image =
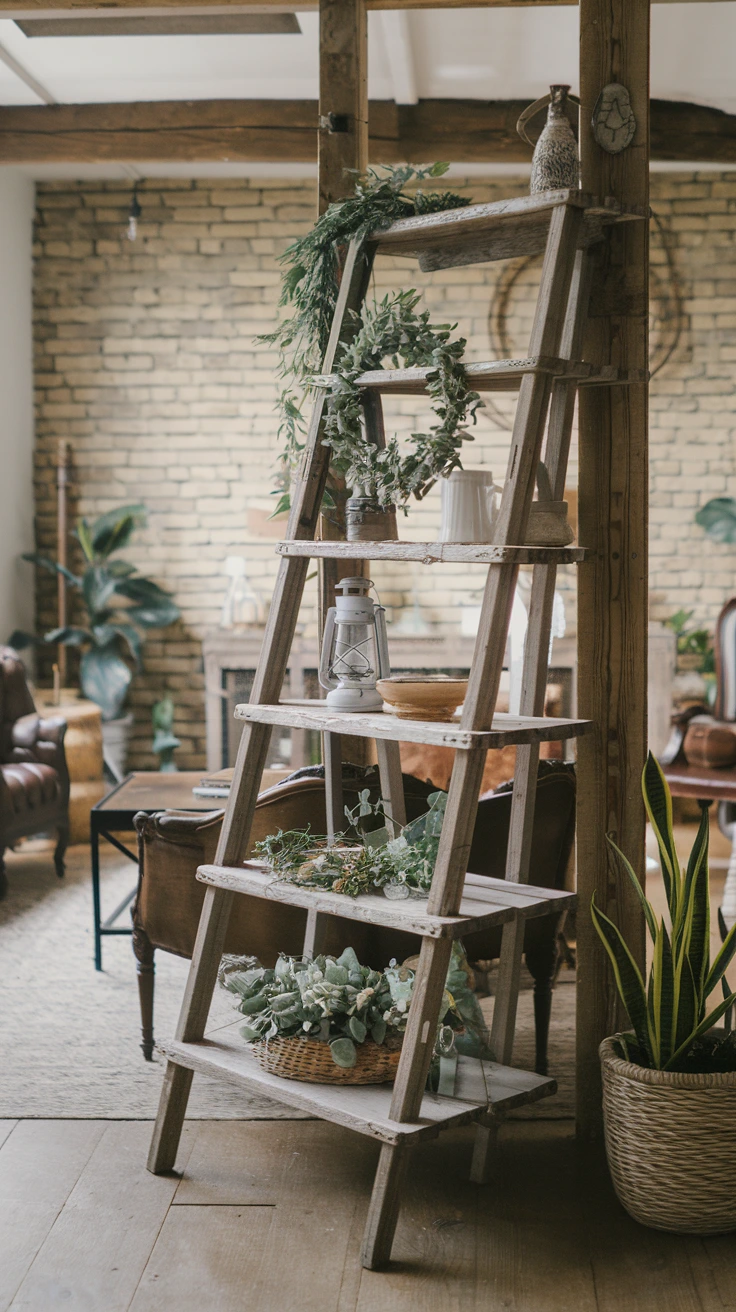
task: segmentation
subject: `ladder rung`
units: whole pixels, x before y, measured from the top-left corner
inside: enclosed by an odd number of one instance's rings
[[[435,1137],[441,1129],[475,1120],[490,1107],[497,1113],[556,1093],[556,1081],[529,1072],[464,1057],[459,1058],[455,1098],[425,1093],[417,1122],[398,1122],[390,1118],[392,1085],[325,1085],[286,1079],[262,1070],[238,1033],[240,1022],[217,1031],[217,1037],[190,1044],[168,1039],[157,1044],[157,1050],[169,1060],[190,1070],[221,1078],[241,1089],[254,1090],[279,1102],[393,1145],[403,1142]]]
[[[398,220],[387,229],[370,234],[380,253],[418,258],[422,270],[431,270],[534,253],[543,249],[552,212],[559,204],[574,205],[585,210],[581,243],[585,245],[601,236],[603,227],[619,222],[645,218],[642,207],[624,207],[611,199],[601,202],[580,190],[559,190]]]
[[[342,713],[330,711],[325,702],[317,700],[286,699],[280,703],[271,705],[241,704],[235,707],[235,718],[252,722],[315,730],[353,736],[448,746],[458,749],[486,748],[492,749],[532,742],[559,741],[583,735],[591,730],[593,721],[546,717],[527,717],[496,713],[489,730],[470,730],[462,727],[459,718],[446,722],[420,721],[400,718],[390,713]]]
[[[640,370],[624,370],[612,365],[598,367],[586,362],[574,362],[546,357],[530,357],[523,359],[473,363],[465,365],[465,375],[470,386],[478,392],[517,392],[524,376],[536,374],[547,374],[558,380],[574,381],[579,386],[604,385],[620,385],[647,381],[648,372]],[[434,372],[430,366],[405,369],[385,369],[369,371],[358,376],[355,382],[363,389],[389,395],[419,395],[426,394],[429,376]],[[330,388],[339,375],[320,375],[314,380],[316,385]]]
[[[429,938],[456,938],[504,924],[518,915],[533,918],[567,909],[575,904],[575,894],[489,880],[467,887],[457,916],[436,916],[427,914],[427,900],[411,898],[394,901],[379,893],[361,895],[355,898],[325,890],[304,887],[277,877],[261,862],[247,861],[240,867],[204,865],[197,870],[197,879],[204,883],[234,892],[388,928],[392,928]]]
[[[372,560],[415,561],[429,565],[439,563],[518,564],[576,564],[586,559],[586,549],[578,546],[558,547],[502,546],[481,543],[461,544],[455,543],[390,541],[364,542],[292,540],[279,543],[276,549],[278,554],[288,557],[303,557],[353,560],[357,557]]]

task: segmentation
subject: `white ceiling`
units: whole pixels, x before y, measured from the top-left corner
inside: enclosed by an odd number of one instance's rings
[[[300,13],[301,35],[269,35],[27,38],[11,20],[0,20],[0,47],[16,60],[56,102],[85,103],[114,101],[239,98],[317,98],[318,22],[316,12]],[[369,95],[375,99],[411,99],[412,81],[418,97],[537,98],[551,82],[569,81],[576,88],[578,9],[561,7],[410,11],[401,14],[369,13]],[[696,101],[736,113],[736,2],[709,3],[656,4],[652,12],[652,95],[658,98]],[[16,72],[0,64],[0,104],[39,104],[44,97],[30,89]]]

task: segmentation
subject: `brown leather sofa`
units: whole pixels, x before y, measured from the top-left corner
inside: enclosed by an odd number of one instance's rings
[[[21,838],[56,830],[57,836],[54,862],[57,876],[64,877],[64,855],[68,842],[69,778],[64,748],[66,722],[61,716],[42,720],[37,713],[26,679],[24,667],[17,653],[11,647],[0,647],[0,898],[8,888],[3,856],[5,849],[11,847]]]
[[[150,1061],[153,1049],[154,954],[157,948],[191,959],[206,886],[195,879],[197,866],[213,862],[224,812],[220,810],[201,815],[186,812],[140,813],[136,818],[139,846],[139,885],[132,911],[141,1008],[143,1054]],[[575,777],[572,768],[546,762],[540,765],[531,859],[531,882],[544,887],[563,888],[574,834]],[[303,909],[240,895],[235,900],[224,951],[252,954],[271,966],[280,952],[296,955],[302,951],[307,915]],[[311,826],[313,833],[325,833],[325,794],[323,778],[291,778],[261,794],[257,803],[251,843],[279,830]],[[524,954],[535,984],[536,1068],[545,1074],[552,990],[557,953],[557,916],[529,920],[525,933]],[[345,919],[329,918],[321,951],[338,954],[350,943],[363,963],[381,969],[394,957],[400,960],[419,951],[420,941],[416,936]],[[511,809],[511,785],[506,785],[479,803],[469,868],[476,873],[503,879]],[[470,961],[489,961],[500,955],[501,929],[469,935],[464,941]],[[427,810],[426,798],[435,785],[404,774],[407,817],[411,819]],[[344,779],[345,804],[353,805],[356,783]],[[378,797],[377,778],[370,790]]]

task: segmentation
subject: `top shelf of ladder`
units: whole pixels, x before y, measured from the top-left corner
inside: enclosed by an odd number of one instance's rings
[[[544,249],[552,211],[560,205],[573,205],[585,210],[581,244],[586,245],[601,239],[604,229],[614,223],[641,220],[646,216],[641,208],[624,207],[611,198],[601,201],[579,190],[566,189],[435,213],[418,215],[397,221],[385,230],[371,234],[370,241],[376,243],[378,253],[419,259],[420,269],[430,271],[536,253]]]
[[[280,556],[354,560],[358,559],[404,561],[415,561],[427,565],[438,563],[516,564],[521,565],[546,564],[577,564],[585,559],[587,549],[577,546],[516,546],[479,543],[421,542],[395,540],[372,542],[353,542],[333,540],[295,539],[280,542],[275,549]]]

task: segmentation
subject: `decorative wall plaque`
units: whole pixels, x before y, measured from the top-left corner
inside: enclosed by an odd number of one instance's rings
[[[636,130],[636,120],[632,109],[628,90],[622,84],[612,83],[605,86],[599,96],[592,114],[592,125],[594,137],[598,145],[609,153],[614,154],[621,152],[630,145]]]

